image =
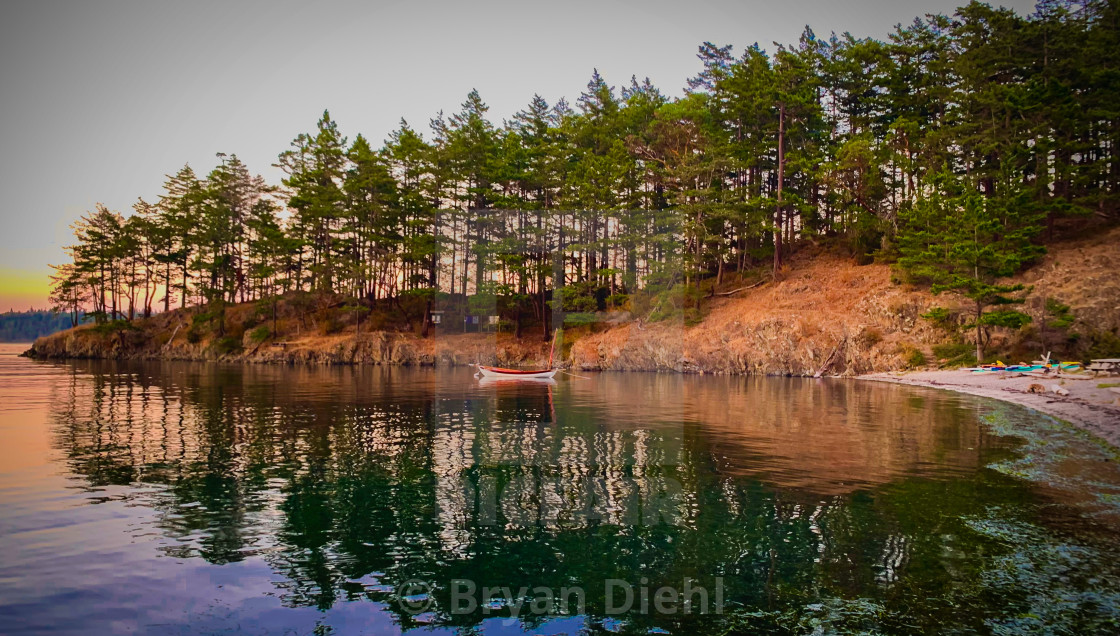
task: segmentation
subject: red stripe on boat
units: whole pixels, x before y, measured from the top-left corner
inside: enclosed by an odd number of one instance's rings
[[[493,372],[514,375],[536,374],[549,372],[551,369],[531,370],[521,370],[502,368],[479,365],[483,369]]]

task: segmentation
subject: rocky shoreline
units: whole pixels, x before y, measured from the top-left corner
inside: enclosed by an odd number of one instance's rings
[[[1008,378],[957,371],[909,371],[937,361],[932,348],[947,337],[921,315],[952,300],[893,282],[889,266],[878,264],[860,266],[841,256],[807,249],[793,259],[792,268],[778,279],[752,286],[748,294],[715,295],[705,301],[705,314],[694,324],[671,318],[655,322],[634,321],[567,328],[555,356],[559,364],[574,371],[640,371],[730,375],[843,376],[949,389],[1018,403],[1070,422],[1120,446],[1120,407],[1110,403],[1117,396],[1091,382],[1066,381],[1070,395],[1025,393],[1032,378]],[[546,364],[550,344],[534,333],[519,339],[508,333],[438,333],[426,339],[407,331],[358,329],[352,324],[331,326],[281,303],[279,320],[262,318],[250,302],[227,309],[227,331],[196,330],[200,307],[156,315],[111,332],[89,324],[37,340],[27,355],[48,359],[186,360],[263,364],[460,366],[475,363],[528,367]],[[1027,305],[1055,297],[1069,304],[1078,318],[1078,329],[1117,334],[1120,329],[1120,283],[1114,275],[1120,227],[1103,234],[1055,246],[1041,264],[1025,273],[1022,280],[1033,288]],[[264,339],[253,339],[266,326]]]
[[[411,334],[381,331],[331,336],[311,336],[245,345],[237,351],[223,353],[208,345],[170,339],[161,345],[158,338],[141,332],[119,332],[108,336],[87,328],[78,328],[37,340],[24,355],[39,359],[100,359],[133,360],[199,361],[263,364],[455,366],[479,362],[510,365],[530,364],[547,357],[548,344],[536,339],[516,339],[493,334],[457,334],[425,339]]]
[[[919,315],[935,302],[930,293],[893,284],[888,265],[855,265],[848,258],[826,253],[812,255],[806,252],[795,259],[796,269],[750,290],[746,295],[716,296],[705,301],[705,314],[693,323],[671,315],[655,323],[639,320],[565,327],[556,359],[575,370],[602,370],[810,376],[821,374],[847,376],[908,368],[908,356],[945,338]],[[216,333],[212,322],[202,326],[199,307],[156,315],[114,332],[86,325],[38,340],[30,351],[34,357],[237,361],[250,363],[451,365],[478,362],[503,365],[537,365],[547,361],[549,344],[531,331],[519,340],[510,334],[437,332],[432,338],[422,338],[407,330],[356,330],[353,324],[342,324],[332,333],[330,323],[282,304],[277,325],[248,303],[227,308],[225,335]],[[262,329],[268,334],[258,342],[252,337]]]
[[[974,373],[965,370],[903,371],[895,356],[883,356],[866,337],[854,336],[842,325],[805,335],[803,324],[783,322],[779,317],[766,324],[713,333],[710,329],[632,323],[596,332],[577,332],[556,356],[562,366],[581,371],[621,371],[670,372],[727,375],[837,376],[950,390],[1015,403],[1068,422],[1120,448],[1120,395],[1096,381],[1072,375],[1043,380],[1018,374]],[[212,347],[141,330],[104,334],[91,327],[82,327],[37,340],[24,355],[40,359],[180,360],[260,364],[462,366],[477,362],[507,366],[532,366],[546,364],[550,345],[539,338],[517,339],[508,334],[447,334],[424,339],[410,333],[376,332],[327,336],[310,335],[281,342],[246,343],[242,350],[221,354]],[[1031,384],[1041,384],[1045,393],[1029,392]],[[1052,390],[1057,385],[1070,393],[1062,396]]]
[[[936,306],[950,306],[959,301],[894,282],[888,264],[857,265],[845,256],[808,246],[792,258],[790,270],[775,279],[744,287],[745,293],[714,294],[704,301],[704,311],[690,323],[668,311],[659,322],[629,321],[566,328],[556,360],[576,371],[630,371],[848,377],[897,372],[940,362],[932,348],[952,338],[921,316]],[[321,319],[310,309],[293,307],[283,300],[269,318],[251,303],[227,307],[225,330],[217,334],[212,321],[200,327],[202,308],[181,309],[139,320],[126,328],[108,332],[86,325],[37,340],[29,353],[34,357],[212,361],[286,364],[463,365],[477,362],[510,366],[535,366],[546,362],[550,345],[531,331],[519,340],[510,334],[437,332],[431,339],[387,327],[377,330]],[[1118,227],[1106,232],[1053,246],[1043,262],[1025,273],[1021,279],[1033,289],[1026,305],[1039,306],[1047,298],[1059,298],[1073,309],[1079,331],[1117,334],[1120,329],[1120,282],[1115,275]]]
[[[905,364],[897,355],[868,343],[866,337],[848,333],[845,328],[807,330],[803,321],[775,319],[764,325],[749,325],[731,334],[675,325],[631,323],[598,331],[571,330],[555,355],[558,365],[584,371],[625,371],[739,375],[807,376],[822,375],[850,377],[862,373],[905,368]],[[235,351],[223,352],[208,344],[170,337],[164,328],[102,333],[91,327],[81,327],[37,340],[24,355],[40,359],[177,360],[267,364],[451,366],[479,363],[512,366],[539,366],[547,363],[550,344],[537,337],[517,339],[508,334],[456,334],[422,338],[410,333],[380,331],[355,334],[295,337],[253,344],[247,341]]]

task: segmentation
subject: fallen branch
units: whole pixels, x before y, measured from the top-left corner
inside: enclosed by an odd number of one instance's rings
[[[176,326],[168,340],[161,349],[161,352],[165,350],[170,346],[174,339],[174,338],[182,325],[182,323],[176,324]]]
[[[742,287],[730,291],[724,292],[720,292],[713,295],[719,296],[730,296],[738,292],[754,288],[759,286],[768,281],[762,280],[750,285]]]
[[[847,338],[846,336],[839,340],[830,354],[820,368],[814,375],[814,378],[820,378],[825,370],[829,365],[842,344],[846,342]]]
[[[255,355],[262,345],[264,344],[265,340],[263,339],[257,343],[255,347],[246,355],[250,356]]]

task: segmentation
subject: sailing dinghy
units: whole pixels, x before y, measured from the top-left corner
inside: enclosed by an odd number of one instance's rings
[[[558,369],[535,370],[520,370],[478,365],[479,373],[485,378],[520,379],[552,379],[558,371]]]
[[[519,379],[530,380],[552,379],[559,370],[553,367],[553,359],[556,337],[554,333],[547,369],[527,370],[512,369],[481,365],[476,365],[479,371],[479,375],[484,378],[497,378],[515,380]]]

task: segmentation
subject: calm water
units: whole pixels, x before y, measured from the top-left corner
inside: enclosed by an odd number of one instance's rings
[[[1047,418],[997,402],[909,387],[842,381],[620,374],[542,384],[479,384],[466,370],[239,367],[193,364],[42,363],[14,357],[23,347],[0,344],[0,633],[424,633],[505,634],[654,633],[1115,633],[1120,627],[1120,563],[1115,537],[1120,525],[1120,475],[1110,451]],[[690,585],[692,605],[673,604]],[[632,587],[633,603],[627,610],[623,582]]]

